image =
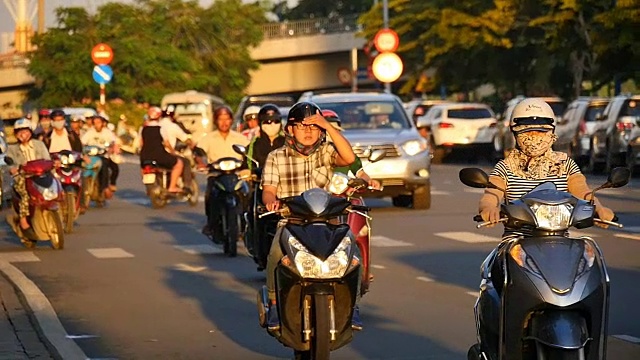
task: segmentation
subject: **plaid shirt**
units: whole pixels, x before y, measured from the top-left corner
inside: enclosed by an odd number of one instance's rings
[[[269,153],[266,160],[262,175],[262,188],[266,185],[276,187],[276,197],[281,198],[300,195],[304,191],[317,187],[326,188],[329,186],[333,171],[336,162],[337,152],[332,143],[325,143],[313,153],[306,157],[301,155],[294,150],[285,145]]]

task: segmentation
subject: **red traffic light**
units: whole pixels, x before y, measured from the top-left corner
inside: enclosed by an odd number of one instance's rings
[[[394,30],[390,29],[380,29],[376,34],[373,41],[376,48],[380,53],[385,52],[395,52],[399,45],[399,36]]]

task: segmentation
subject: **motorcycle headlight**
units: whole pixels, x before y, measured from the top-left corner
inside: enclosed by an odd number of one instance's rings
[[[348,188],[348,180],[349,182],[348,176],[342,173],[334,173],[331,180],[328,190],[332,193],[338,195],[344,193]]]
[[[51,187],[46,188],[36,185],[36,186],[41,193],[42,193],[44,200],[49,201],[54,200],[59,197],[58,196],[58,190],[54,183]]]
[[[569,204],[552,205],[538,204],[532,204],[530,207],[534,214],[538,227],[542,229],[553,231],[561,230],[569,228],[572,213],[573,209],[573,205]]]
[[[237,160],[224,160],[219,162],[218,162],[213,165],[214,169],[224,171],[230,171],[240,167],[241,163]]]
[[[321,279],[342,278],[349,268],[349,256],[351,249],[351,240],[347,235],[340,243],[329,257],[324,261],[310,253],[298,240],[293,237],[289,238],[288,242],[294,258],[293,260],[297,270],[303,278]]]
[[[587,241],[584,241],[584,247],[583,256],[578,265],[577,275],[578,274],[580,275],[592,267],[595,261],[595,249],[592,244]]]
[[[427,149],[427,143],[425,139],[417,139],[415,140],[411,140],[406,142],[401,146],[404,151],[407,155],[412,156],[417,154]]]

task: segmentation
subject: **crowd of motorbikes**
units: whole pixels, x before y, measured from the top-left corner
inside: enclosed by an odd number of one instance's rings
[[[19,171],[25,178],[26,189],[29,199],[29,221],[31,228],[24,230],[16,224],[19,211],[20,196],[13,188],[10,205],[15,213],[7,217],[8,222],[25,247],[30,248],[35,247],[38,241],[49,241],[53,249],[64,249],[65,235],[73,232],[75,220],[89,208],[93,200],[96,207],[104,207],[106,200],[105,191],[100,191],[98,177],[108,145],[104,146],[85,146],[82,153],[66,150],[51,154],[51,160],[42,159],[30,161],[20,166]],[[8,165],[13,165],[13,159],[4,156],[4,162]]]

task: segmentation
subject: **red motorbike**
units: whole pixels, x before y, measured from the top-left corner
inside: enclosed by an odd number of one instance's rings
[[[54,162],[50,160],[34,160],[20,166],[20,172],[24,175],[26,188],[29,198],[29,222],[32,227],[23,231],[18,222],[20,195],[13,189],[12,205],[15,213],[13,217],[8,216],[7,220],[26,248],[34,248],[37,241],[51,241],[51,246],[55,249],[62,249],[64,245],[64,232],[60,212],[60,203],[64,200],[62,186],[52,173]],[[5,163],[9,165],[13,164],[13,160],[6,156]]]
[[[81,212],[82,186],[82,154],[78,152],[64,150],[57,153],[52,153],[51,156],[54,161],[59,161],[60,165],[56,167],[54,174],[57,179],[61,182],[64,193],[64,200],[62,203],[62,215],[64,226],[65,233],[72,233],[74,224]]]

